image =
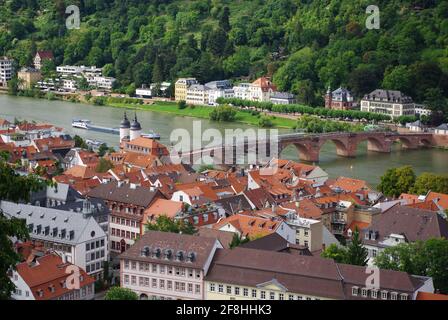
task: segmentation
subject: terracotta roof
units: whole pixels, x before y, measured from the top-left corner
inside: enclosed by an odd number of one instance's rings
[[[339,188],[347,192],[355,192],[359,190],[366,189],[368,189],[367,183],[365,181],[351,178],[343,177],[338,177],[334,184],[331,186],[334,188]]]
[[[301,218],[314,219],[321,219],[322,213],[323,213],[321,209],[316,206],[311,200],[307,199],[305,199],[298,201],[299,205],[298,207],[297,207],[295,202],[291,202],[286,204],[282,204],[282,207],[293,209],[298,213]]]
[[[37,51],[36,55],[37,55],[42,59],[52,59],[54,58],[53,53],[52,51],[48,50],[46,51]]]
[[[221,220],[213,226],[213,229],[224,231],[229,231],[227,225],[231,225],[240,232],[243,237],[254,237],[265,236],[272,233],[276,232],[277,228],[280,226],[281,222],[252,215],[240,214],[235,214],[235,215],[225,218]]]
[[[45,151],[49,150],[50,151],[54,149],[68,149],[73,148],[75,144],[74,140],[67,140],[60,137],[52,137],[50,138],[38,139],[34,140],[34,143],[39,151]]]
[[[36,300],[47,300],[54,299],[71,291],[70,289],[62,287],[62,283],[65,283],[72,272],[66,272],[67,267],[71,266],[71,263],[63,263],[62,258],[55,254],[49,254],[36,259],[37,264],[28,264],[26,261],[17,265],[17,271],[30,288],[32,293]],[[79,282],[81,287],[94,283],[96,281],[83,270],[79,267],[83,282]],[[39,292],[42,292],[43,296],[39,296]],[[54,293],[49,289],[54,288]]]
[[[183,204],[184,203],[175,201],[163,199],[156,199],[144,212],[145,216],[153,217],[155,218],[162,215],[165,215],[171,218],[172,218],[176,217],[182,210]]]
[[[275,203],[275,201],[271,195],[266,191],[262,188],[257,188],[259,189],[255,189],[244,191],[244,193],[243,193],[249,200],[257,209],[261,209],[265,208],[267,204],[270,206]]]
[[[416,300],[448,300],[448,295],[425,292],[420,292],[422,291],[418,292]]]
[[[352,230],[354,232],[356,229],[357,228],[360,233],[361,231],[362,230],[368,228],[370,224],[369,223],[353,220],[347,228],[347,230]]]
[[[435,201],[433,200],[437,200],[437,204],[444,208],[446,211],[448,208],[448,195],[446,194],[439,193],[433,192],[429,192],[429,193],[426,198],[427,202],[429,200]]]
[[[89,179],[95,176],[95,171],[90,168],[87,166],[79,165],[75,165],[64,172],[64,175],[68,176],[72,176],[72,177],[84,179]]]
[[[275,85],[271,82],[269,78],[265,77],[260,77],[252,83],[254,86],[258,86],[259,87],[264,91],[272,90],[273,91],[277,91],[277,89]]]

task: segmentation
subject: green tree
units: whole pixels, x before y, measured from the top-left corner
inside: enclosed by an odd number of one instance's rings
[[[431,239],[424,241],[419,241],[412,243],[403,243],[386,249],[378,254],[373,263],[379,268],[406,272],[411,274],[432,277],[433,279],[435,288],[440,290],[444,294],[448,294],[448,274],[446,271],[448,268],[448,240],[444,239]]]
[[[363,246],[358,229],[356,228],[352,236],[351,241],[347,248],[345,263],[353,265],[363,266],[367,265],[368,259],[368,253],[367,249]]]
[[[241,236],[236,233],[235,232],[232,238],[232,241],[230,242],[229,247],[231,249],[233,249],[237,247],[250,241],[251,240],[247,237],[243,239]]]
[[[234,121],[236,117],[237,111],[235,108],[228,106],[224,105],[226,106],[219,106],[213,109],[213,110],[210,114],[210,119],[214,121],[222,121],[229,122]]]
[[[105,296],[105,300],[138,300],[138,295],[133,291],[127,288],[117,287],[112,287],[112,288],[108,290]]]
[[[338,263],[344,263],[347,259],[347,249],[343,247],[341,247],[335,244],[332,244],[324,250],[321,254],[321,257],[331,259]]]
[[[163,214],[157,217],[155,223],[148,222],[146,225],[146,230],[151,231],[157,231],[174,233],[191,234],[197,233],[194,227],[191,223],[181,220],[175,220]]]
[[[186,101],[182,100],[180,102],[179,100],[177,104],[179,109],[185,109],[187,106]]]
[[[87,144],[80,136],[76,135],[74,136],[75,146],[76,148],[87,149],[88,149],[88,145]]]
[[[108,171],[114,167],[114,166],[111,161],[107,160],[101,157],[95,169],[95,171],[100,173],[104,173]]]
[[[404,166],[404,167],[388,169],[385,174],[381,177],[381,181],[378,188],[384,195],[393,197],[397,197],[403,193],[407,193],[413,187],[416,180],[415,174],[411,166]]]
[[[1,249],[0,260],[0,300],[9,299],[15,287],[8,275],[8,270],[11,268],[15,269],[16,264],[22,259],[15,251],[13,245],[12,238],[22,241],[29,239],[28,231],[25,219],[8,219],[4,213],[0,211],[0,245]],[[28,202],[30,198],[30,194],[40,190],[46,186],[46,182],[33,175],[23,176],[18,174],[7,164],[8,154],[2,153],[0,159],[0,201],[5,200],[15,202],[23,201]]]
[[[448,194],[448,175],[438,175],[431,173],[423,173],[419,176],[418,176],[413,187],[411,188],[410,192],[414,194],[423,195],[427,194],[430,191],[441,193]]]

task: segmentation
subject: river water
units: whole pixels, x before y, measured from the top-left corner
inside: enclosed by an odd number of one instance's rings
[[[332,142],[328,142],[322,148],[319,165],[329,173],[331,177],[346,176],[366,180],[372,187],[376,187],[382,174],[389,168],[405,165],[411,165],[417,173],[425,172],[448,173],[448,151],[437,149],[411,150],[402,150],[400,145],[395,145],[392,154],[367,152],[367,143],[361,144],[358,149],[358,156],[354,158],[344,158],[336,156],[336,149]],[[109,134],[71,128],[71,121],[75,118],[90,119],[94,124],[107,127],[118,127],[123,116],[123,109],[65,102],[0,95],[0,117],[11,121],[16,119],[50,123],[64,128],[67,133],[79,135],[84,138],[95,139],[106,143],[110,146],[118,146],[118,136]],[[193,124],[197,125],[199,120],[202,130],[213,128],[217,129],[223,133],[225,129],[250,128],[246,125],[237,123],[220,123],[207,120],[176,116],[168,114],[146,111],[137,111],[138,119],[142,126],[144,132],[155,131],[161,135],[161,142],[168,145],[170,144],[169,138],[172,131],[181,128],[193,132]],[[282,158],[298,160],[298,154],[294,147],[289,147],[281,153]],[[129,111],[128,116],[133,118],[133,112]],[[283,133],[288,133],[288,130],[279,130]]]

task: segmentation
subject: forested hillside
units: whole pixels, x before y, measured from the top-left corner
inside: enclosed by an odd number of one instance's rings
[[[369,30],[365,27],[366,8],[373,1],[347,0],[129,0],[8,0],[0,2],[0,53],[14,57],[20,66],[29,65],[36,50],[53,50],[57,64],[82,64],[104,66],[105,74],[118,78],[120,89],[128,92],[144,83],[176,79],[181,76],[195,76],[202,82],[224,78],[241,79],[253,79],[261,75],[271,75],[279,89],[293,92],[306,104],[319,105],[323,103],[322,96],[328,87],[348,86],[358,97],[376,88],[397,89],[410,95],[418,102],[426,102],[434,108],[445,108],[448,94],[448,0],[378,0],[374,3],[380,7],[381,29]],[[65,26],[65,7],[72,4],[78,5],[81,11],[81,30],[68,30]]]

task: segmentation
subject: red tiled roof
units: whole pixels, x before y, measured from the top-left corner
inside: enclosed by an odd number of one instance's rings
[[[426,199],[427,201],[430,200],[432,201],[437,200],[437,204],[442,207],[446,210],[448,209],[448,195],[446,194],[438,193],[434,192],[430,192],[427,196]]]
[[[416,299],[417,300],[448,300],[448,295],[432,293],[424,292],[418,292]]]

